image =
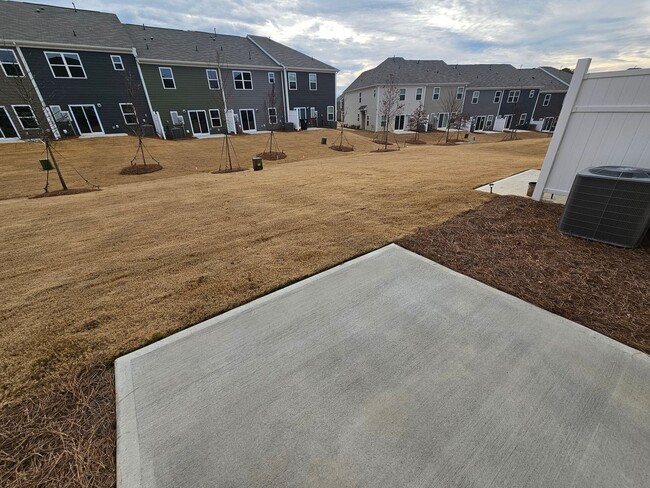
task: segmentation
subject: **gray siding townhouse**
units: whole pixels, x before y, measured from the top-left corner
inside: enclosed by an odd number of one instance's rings
[[[123,26],[114,14],[42,5],[2,1],[0,5],[1,28],[5,46],[10,45],[14,54],[23,62],[26,77],[32,84],[54,131],[61,135],[95,135],[130,133],[138,123],[151,124],[151,116],[129,39]],[[30,124],[27,107],[18,116],[20,125]]]
[[[271,59],[251,42],[243,37],[134,25],[125,25],[135,48],[149,98],[156,118],[160,119],[166,137],[192,136],[198,137],[227,132],[227,111],[232,110],[238,131],[251,132],[279,127],[284,102],[280,86],[281,70]]]
[[[540,91],[538,101],[533,114],[533,119],[531,123],[536,129],[546,132],[552,132],[555,128],[570,81],[571,83],[572,74],[552,67],[539,67],[540,71],[542,71],[543,87]]]
[[[248,36],[248,39],[261,49],[282,68],[282,82],[285,93],[286,110],[298,110],[300,125],[315,127],[336,127],[336,77],[337,69],[327,64],[296,50],[265,37],[255,36]]]
[[[22,62],[17,50],[10,45],[0,45],[0,142],[12,142],[22,139],[36,138],[40,132],[38,123],[43,123],[42,105],[39,100],[35,89],[27,75],[26,67]]]

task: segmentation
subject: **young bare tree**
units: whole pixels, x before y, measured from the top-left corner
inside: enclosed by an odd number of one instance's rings
[[[424,142],[419,140],[420,132],[424,131],[427,125],[428,121],[428,115],[422,103],[420,103],[418,107],[414,110],[410,117],[408,125],[409,130],[415,131],[415,135],[414,139],[407,142],[416,143],[422,143]]]
[[[381,87],[383,91],[383,96],[379,104],[379,114],[382,127],[382,137],[381,141],[384,146],[384,151],[387,151],[389,128],[392,120],[397,116],[402,114],[405,105],[400,100],[400,92],[392,75],[387,80],[386,84]]]
[[[447,114],[448,119],[447,120],[445,135],[445,144],[448,144],[450,130],[454,123],[456,122],[457,116],[462,110],[463,104],[463,100],[457,97],[457,93],[447,89],[441,100],[440,107],[441,113],[437,116],[440,117],[444,114]]]
[[[56,172],[63,190],[69,190],[54,153],[54,148],[58,135],[52,128],[55,124],[54,119],[43,105],[34,88],[32,76],[22,65],[13,53],[11,61],[15,63],[6,65],[4,69],[10,69],[11,76],[4,77],[0,86],[5,97],[19,101],[14,108],[18,117],[29,138],[41,142],[45,147],[45,153],[47,158]],[[49,178],[45,187],[45,192],[48,192]]]
[[[342,123],[339,126],[340,131],[339,135],[334,142],[330,149],[342,152],[350,152],[354,150],[353,146],[349,142],[346,137],[344,133],[344,127]],[[345,120],[346,110],[344,107],[341,111],[341,115],[344,121]]]
[[[282,121],[278,114],[277,101],[275,89],[275,83],[272,83],[268,96],[265,102],[266,115],[270,129],[270,133],[263,152],[256,156],[269,160],[277,160],[286,158],[286,154],[280,150],[275,131],[282,125]]]

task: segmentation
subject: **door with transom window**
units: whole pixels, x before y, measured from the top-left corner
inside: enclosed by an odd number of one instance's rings
[[[103,134],[104,131],[95,106],[91,104],[85,105],[69,105],[69,108],[80,135],[90,135]]]

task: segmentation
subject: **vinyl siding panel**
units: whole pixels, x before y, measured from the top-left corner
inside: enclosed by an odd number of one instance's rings
[[[39,129],[33,130],[27,130],[23,129],[12,108],[12,105],[21,105],[30,104],[32,109],[40,120],[42,117],[42,110],[36,93],[31,82],[27,76],[21,78],[7,77],[1,67],[0,69],[0,107],[4,107],[19,137],[23,139],[38,137]],[[14,49],[10,49],[14,52],[25,75],[27,74],[25,68],[20,62],[20,58]],[[8,49],[3,46],[2,49]],[[35,103],[28,103],[32,101]],[[0,138],[0,141],[4,140]]]
[[[539,95],[539,99],[537,105],[533,118],[536,119],[542,119],[546,117],[558,117],[561,110],[564,99],[566,93],[552,93],[550,102],[548,106],[544,107],[543,102],[545,95],[544,91]]]
[[[307,107],[308,113],[310,107],[314,107],[318,112],[318,116],[317,126],[328,126],[335,127],[336,122],[327,122],[327,106],[336,106],[336,98],[335,73],[317,73],[317,90],[313,91],[309,90],[309,71],[300,71],[288,70],[297,74],[297,90],[289,90],[289,105],[291,109],[298,107]],[[371,95],[373,90],[370,90]]]

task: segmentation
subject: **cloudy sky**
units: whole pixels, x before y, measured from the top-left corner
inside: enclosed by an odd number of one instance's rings
[[[190,0],[159,1],[141,0],[75,0],[77,8],[115,12],[123,22],[187,29],[238,35],[252,34],[268,36],[341,69],[336,81],[339,93],[363,71],[373,67],[389,56],[401,56],[408,59],[441,59],[449,63],[510,63],[516,66],[531,67],[542,65],[573,67],[579,57],[592,57],[592,70],[625,69],[631,67],[650,67],[650,0],[624,0],[618,3],[607,0],[399,0],[391,1],[373,0]],[[41,3],[70,7],[72,2],[54,0]]]

